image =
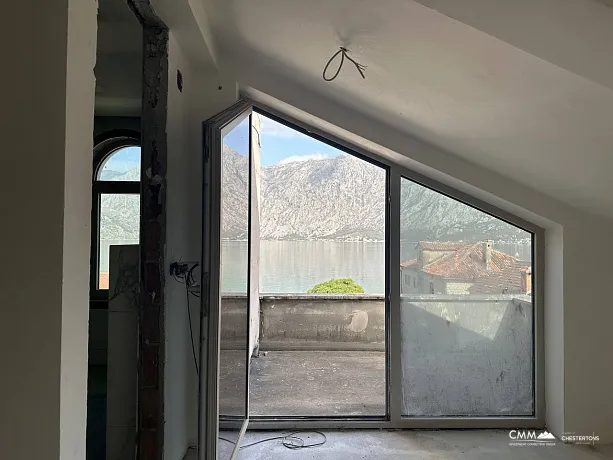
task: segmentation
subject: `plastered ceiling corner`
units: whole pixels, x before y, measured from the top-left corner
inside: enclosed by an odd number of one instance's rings
[[[595,0],[466,0],[377,1],[357,0],[294,2],[283,0],[204,0],[213,35],[224,59],[231,61],[238,75],[259,72],[261,77],[289,79],[387,125],[427,141],[465,159],[506,176],[566,203],[599,214],[613,218],[613,186],[609,178],[613,167],[613,65],[613,8]],[[321,78],[322,67],[339,46],[347,46],[356,60],[366,65],[366,81],[348,66],[334,82],[328,83]]]
[[[613,9],[609,0],[426,0],[413,1],[403,0],[311,0],[307,2],[275,0],[175,0],[199,12],[198,27],[208,33],[208,43],[213,43],[218,62],[231,67],[241,85],[253,86],[249,76],[257,75],[257,81],[288,81],[401,132],[414,136],[461,158],[512,179],[570,205],[613,219],[613,120]],[[346,46],[357,61],[367,66],[365,81],[352,67],[345,67],[334,82],[325,82],[321,75],[325,63],[340,46]],[[201,1],[203,9],[192,7]],[[275,97],[273,84],[269,94]]]

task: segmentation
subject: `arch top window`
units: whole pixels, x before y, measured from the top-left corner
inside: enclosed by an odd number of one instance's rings
[[[139,244],[140,207],[141,146],[137,137],[119,135],[98,142],[94,149],[93,197],[92,204],[92,241],[90,297],[95,300],[104,300],[108,299],[110,262],[109,257],[110,247],[114,245]]]
[[[140,146],[124,146],[113,151],[104,158],[97,169],[96,178],[97,181],[125,181],[129,182],[136,181],[140,181],[140,162],[141,150]]]

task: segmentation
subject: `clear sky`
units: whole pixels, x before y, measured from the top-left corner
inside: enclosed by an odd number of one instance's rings
[[[261,116],[261,164],[266,165],[277,164],[281,162],[302,161],[314,159],[330,158],[345,154],[345,153],[326,144],[294,130],[271,119]],[[102,169],[116,171],[122,173],[130,170],[140,165],[140,147],[129,147],[118,150],[104,165]],[[240,154],[247,155],[248,147],[248,117],[224,138],[224,143]]]
[[[330,158],[345,154],[343,152],[328,145],[263,116],[261,116],[261,164],[266,165],[277,164],[281,162],[302,161],[310,159]],[[248,150],[248,117],[224,138],[224,143],[240,154],[246,155]]]
[[[102,170],[109,170],[123,173],[140,166],[140,147],[126,147],[115,152],[107,161],[103,166]]]

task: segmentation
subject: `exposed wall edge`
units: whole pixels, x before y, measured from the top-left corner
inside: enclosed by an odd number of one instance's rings
[[[167,139],[168,53],[169,33],[167,27],[155,12],[149,0],[126,0],[143,27],[143,78],[141,124],[141,177],[140,260],[140,297],[138,313],[139,337],[137,459],[142,460],[162,460],[164,453],[164,415],[165,305],[164,280],[166,233]]]
[[[150,0],[126,0],[129,6],[136,16],[143,28],[157,28],[167,30],[167,27],[154,10],[151,4]]]

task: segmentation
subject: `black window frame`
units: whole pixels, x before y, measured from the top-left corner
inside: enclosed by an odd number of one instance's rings
[[[100,245],[100,218],[101,196],[105,194],[141,194],[141,181],[104,181],[98,180],[98,175],[106,160],[123,148],[130,147],[142,147],[140,133],[132,130],[114,130],[98,136],[94,139],[92,183],[91,237],[90,276],[90,308],[108,308],[108,289],[98,289],[99,275]]]

